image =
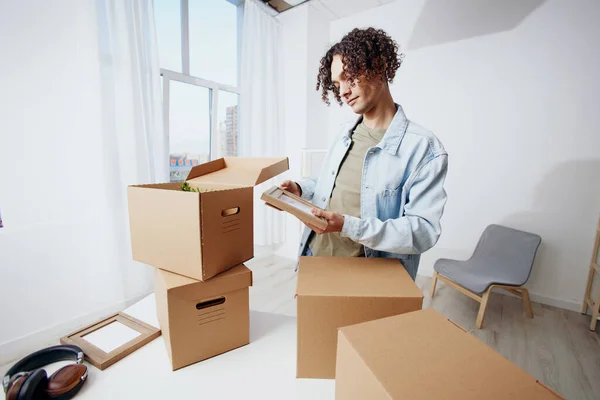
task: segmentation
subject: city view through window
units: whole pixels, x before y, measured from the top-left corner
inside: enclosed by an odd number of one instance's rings
[[[192,167],[218,157],[238,155],[239,147],[238,40],[241,7],[228,0],[190,0],[184,1],[154,0],[155,17],[163,86],[163,93],[168,86],[166,104],[163,102],[163,111],[168,120],[166,128],[169,140],[170,181],[183,181]],[[181,22],[187,17],[189,25],[187,39]]]

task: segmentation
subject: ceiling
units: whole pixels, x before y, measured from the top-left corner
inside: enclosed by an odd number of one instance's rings
[[[338,19],[372,8],[395,1],[396,0],[261,0],[265,3],[268,4],[275,14],[287,11],[299,5],[309,3],[323,15],[330,20]]]

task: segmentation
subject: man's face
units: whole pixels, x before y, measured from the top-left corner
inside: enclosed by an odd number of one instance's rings
[[[342,99],[345,103],[349,105],[356,114],[364,114],[373,108],[374,105],[378,102],[382,92],[384,82],[378,79],[374,79],[367,81],[364,77],[361,79],[355,79],[354,82],[349,81],[345,75],[343,68],[344,66],[341,56],[337,55],[332,59],[331,70],[331,78],[335,86],[339,88],[339,92]]]

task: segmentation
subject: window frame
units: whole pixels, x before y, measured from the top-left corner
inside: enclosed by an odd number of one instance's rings
[[[160,68],[160,74],[163,79],[162,107],[163,119],[163,133],[170,152],[170,138],[169,134],[170,118],[170,81],[176,81],[187,84],[203,87],[209,89],[210,99],[210,108],[209,112],[210,118],[210,142],[208,159],[213,161],[213,156],[220,157],[220,148],[218,118],[219,91],[223,91],[233,93],[238,95],[238,109],[239,111],[240,98],[241,56],[243,20],[243,0],[222,0],[230,3],[237,7],[237,86],[229,85],[191,75],[190,70],[189,27],[189,0],[180,0],[181,24],[181,34],[180,39],[182,63],[182,72],[173,71],[168,69]]]

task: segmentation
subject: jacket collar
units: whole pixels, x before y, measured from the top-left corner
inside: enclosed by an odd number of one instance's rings
[[[395,103],[397,111],[381,141],[376,147],[386,151],[392,155],[396,155],[398,151],[401,142],[405,134],[409,122],[402,108],[399,104]],[[363,116],[360,116],[351,127],[351,128],[345,135],[350,138],[355,129],[363,120]]]

